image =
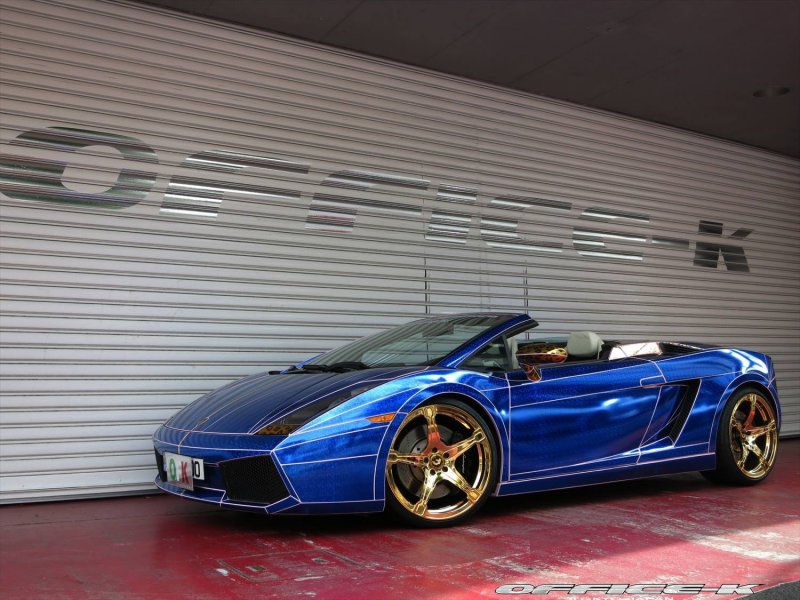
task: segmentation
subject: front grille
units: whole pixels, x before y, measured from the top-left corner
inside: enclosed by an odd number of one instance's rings
[[[167,482],[167,475],[164,466],[164,462],[163,455],[158,452],[159,451],[154,449],[156,459],[156,463],[158,470],[159,476],[162,482]]]
[[[289,496],[289,493],[271,456],[265,455],[221,462],[220,466],[226,486],[228,499],[238,501],[271,504]]]

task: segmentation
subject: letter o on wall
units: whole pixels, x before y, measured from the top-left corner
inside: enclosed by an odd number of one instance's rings
[[[0,186],[0,191],[12,199],[31,200],[117,209],[133,206],[145,198],[156,181],[157,173],[126,168],[120,170],[116,181],[112,187],[102,192],[84,192],[72,190],[65,186],[62,179],[67,163],[60,161],[39,159],[5,154],[0,160],[0,168],[6,175]],[[63,127],[51,127],[43,129],[25,132],[10,142],[9,146],[20,146],[44,150],[74,151],[84,147],[101,145],[115,148],[125,159],[152,164],[158,162],[156,152],[137,138],[102,132]]]

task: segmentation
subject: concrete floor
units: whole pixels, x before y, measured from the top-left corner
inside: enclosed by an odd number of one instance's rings
[[[800,579],[800,440],[783,441],[775,471],[764,484],[747,489],[716,486],[693,474],[492,500],[475,520],[456,529],[427,531],[407,529],[381,515],[321,517],[267,517],[223,511],[165,495],[13,506],[0,508],[0,595],[4,598],[111,598],[118,599],[181,598],[400,598],[404,599],[494,597],[498,585],[517,583],[754,583],[772,585]],[[598,600],[599,594],[571,597]]]

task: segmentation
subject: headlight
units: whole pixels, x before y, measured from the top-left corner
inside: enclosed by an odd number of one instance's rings
[[[288,435],[317,416],[352,398],[365,392],[381,384],[383,382],[372,382],[368,384],[358,386],[331,394],[308,404],[288,414],[257,431],[256,435]]]

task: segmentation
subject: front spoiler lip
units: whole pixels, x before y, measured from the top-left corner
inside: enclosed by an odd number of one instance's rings
[[[293,507],[300,504],[299,500],[291,495],[274,503],[268,504],[240,502],[236,502],[226,499],[227,491],[197,486],[195,492],[171,485],[162,481],[159,475],[155,477],[154,484],[164,492],[184,498],[208,504],[214,504],[222,508],[228,508],[260,513],[274,514]],[[196,493],[199,489],[203,494]]]
[[[235,502],[224,499],[224,493],[220,490],[211,490],[197,486],[207,492],[218,492],[214,495],[199,496],[191,492],[163,483],[157,475],[154,482],[159,489],[172,495],[206,504],[214,504],[220,508],[251,512],[260,514],[297,516],[301,515],[371,513],[382,512],[385,508],[385,500],[371,500],[367,502],[360,501],[350,502],[345,501],[333,504],[325,502],[302,502],[292,495],[270,505]]]

